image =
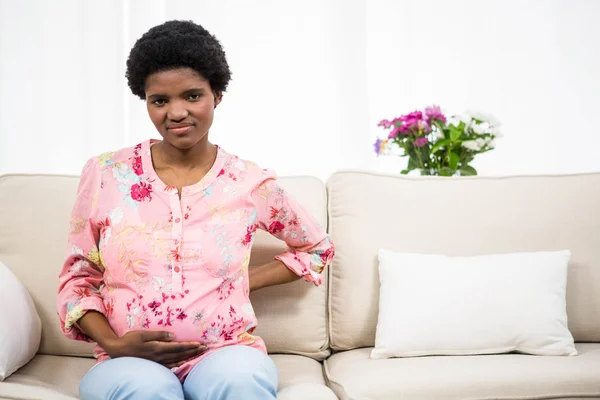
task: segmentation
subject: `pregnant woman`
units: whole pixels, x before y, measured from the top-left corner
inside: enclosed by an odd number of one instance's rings
[[[218,40],[201,26],[187,21],[170,21],[149,30],[135,44],[128,58],[126,75],[131,92],[145,101],[148,113],[162,140],[147,140],[135,146],[91,158],[84,167],[72,215],[68,246],[69,254],[61,271],[57,305],[63,332],[71,339],[96,342],[95,355],[98,361],[80,382],[81,399],[276,399],[278,374],[261,338],[252,334],[258,324],[248,294],[258,288],[290,282],[300,277],[318,286],[323,280],[323,272],[333,258],[334,249],[327,234],[301,205],[294,201],[278,183],[274,173],[235,156],[209,141],[209,131],[231,75],[225,54]],[[289,249],[266,265],[248,269],[250,253],[257,229],[262,229],[286,242]]]

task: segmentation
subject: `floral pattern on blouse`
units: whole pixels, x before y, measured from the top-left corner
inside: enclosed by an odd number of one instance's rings
[[[155,141],[146,141],[136,146],[91,158],[84,167],[71,219],[67,257],[59,277],[57,306],[63,332],[72,339],[91,341],[76,323],[87,311],[94,310],[104,314],[117,335],[121,336],[131,330],[168,330],[175,333],[177,341],[199,341],[210,350],[173,371],[182,380],[200,359],[223,346],[239,344],[252,346],[266,352],[264,340],[252,334],[258,324],[249,297],[248,266],[256,230],[261,229],[286,242],[289,250],[276,257],[295,273],[315,285],[322,284],[324,271],[333,258],[334,248],[327,234],[307,211],[290,197],[277,182],[275,174],[219,149],[214,165],[199,183],[182,188],[181,199],[176,188],[165,185],[153,170],[150,147]],[[103,349],[96,345],[95,355],[99,362],[110,358]]]

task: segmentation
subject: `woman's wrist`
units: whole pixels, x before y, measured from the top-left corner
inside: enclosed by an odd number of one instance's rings
[[[89,310],[78,320],[78,325],[83,332],[93,340],[112,357],[114,353],[118,353],[120,351],[119,346],[119,337],[113,330],[105,316],[100,312],[93,310]]]
[[[258,267],[252,268],[249,271],[249,287],[251,292],[265,287],[283,284],[295,281],[299,278],[294,272],[287,268],[287,266],[282,262],[278,260],[275,260],[271,262]]]
[[[122,350],[120,347],[120,338],[115,335],[113,337],[109,337],[103,338],[101,342],[98,342],[98,345],[107,353],[108,353],[111,358],[115,358],[121,356]]]

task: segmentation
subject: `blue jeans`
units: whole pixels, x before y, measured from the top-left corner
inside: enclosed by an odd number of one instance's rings
[[[84,377],[79,385],[80,399],[85,400],[162,399],[214,400],[245,399],[250,400],[277,399],[278,371],[272,359],[259,350],[248,346],[238,345],[224,348],[214,352],[194,366],[182,384],[173,372],[158,363],[140,358],[126,357],[107,360],[92,368]]]

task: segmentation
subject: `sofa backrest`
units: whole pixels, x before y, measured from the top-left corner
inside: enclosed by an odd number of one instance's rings
[[[600,173],[563,176],[539,176],[496,178],[425,178],[357,172],[340,172],[331,176],[328,182],[329,210],[329,229],[337,249],[330,277],[330,336],[332,349],[339,350],[373,346],[377,321],[379,289],[377,254],[379,248],[398,251],[453,255],[469,255],[512,252],[570,249],[573,254],[568,273],[567,308],[570,329],[577,342],[600,342]]]
[[[39,352],[45,354],[87,356],[92,356],[92,345],[67,339],[61,332],[55,306],[58,283],[58,275],[67,253],[67,234],[79,179],[71,176],[25,175],[0,175],[0,260],[9,267],[30,291],[43,324],[42,340]],[[303,281],[298,281],[291,284],[263,289],[252,294],[252,300],[259,322],[256,333],[264,338],[270,352],[300,354],[319,359],[325,358],[328,354],[328,337],[326,319],[327,284],[317,288]],[[280,178],[281,185],[312,213],[322,225],[326,226],[326,187],[319,179],[306,177]],[[285,244],[263,232],[258,232],[251,257],[251,266],[270,261],[285,248]]]

